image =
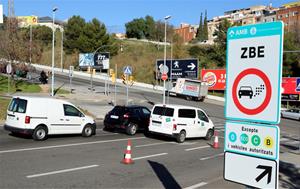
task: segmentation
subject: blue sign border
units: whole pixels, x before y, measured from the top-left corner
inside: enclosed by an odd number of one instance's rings
[[[258,124],[254,123],[241,122],[231,121],[227,121],[227,119],[225,123],[224,138],[224,152],[233,152],[238,154],[242,154],[254,157],[257,157],[265,159],[277,160],[279,159],[279,155],[278,157],[280,146],[279,147],[280,134],[280,128],[279,130],[278,126],[274,125]],[[253,126],[269,127],[277,129],[276,130],[276,154],[275,158],[266,157],[262,155],[255,155],[251,153],[243,152],[227,149],[227,142],[228,136],[226,136],[226,133],[227,123],[244,124],[244,125]]]
[[[229,40],[235,40],[247,38],[251,38],[267,36],[278,35],[280,36],[279,63],[278,76],[278,81],[279,85],[277,92],[278,106],[280,106],[281,100],[281,95],[280,88],[281,90],[282,73],[282,69],[283,47],[283,41],[284,27],[284,23],[281,21],[277,22],[272,22],[260,24],[249,25],[245,26],[233,27],[229,28],[227,32],[227,38],[226,65],[226,83],[228,83],[228,64]],[[227,115],[227,106],[228,100],[227,102],[228,92],[228,88],[226,88],[225,101],[225,106],[224,110],[225,118],[228,119],[240,121],[240,120],[252,122],[256,122],[272,124],[279,124],[280,122],[280,108],[277,109],[277,115],[276,120],[272,121],[260,120],[243,118],[229,117]],[[255,28],[255,32],[248,32],[244,34],[240,34],[236,36],[230,35],[230,31],[232,34],[232,32],[236,33],[237,30],[244,30],[251,31],[252,28]]]

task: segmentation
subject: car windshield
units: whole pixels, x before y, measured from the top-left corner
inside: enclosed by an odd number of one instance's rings
[[[251,90],[253,89],[249,86],[242,86],[241,85],[240,90]]]

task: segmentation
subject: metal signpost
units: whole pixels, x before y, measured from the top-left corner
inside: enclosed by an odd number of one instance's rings
[[[123,68],[123,72],[126,77],[126,82],[127,80],[126,85],[126,105],[128,105],[128,92],[129,94],[128,89],[128,80],[130,75],[132,75],[132,67],[130,66],[126,66]]]
[[[163,71],[168,75],[168,78],[172,79],[183,78],[198,79],[199,74],[198,69],[198,59],[169,59],[167,60],[166,61],[166,65],[164,68],[164,60],[157,60],[156,64],[157,68],[157,70],[159,70],[162,75]],[[159,79],[161,78],[156,78]]]
[[[283,22],[268,23],[229,28],[227,34],[227,60],[226,87],[225,118],[227,119],[225,127],[225,144],[224,149],[225,153],[224,174],[225,180],[235,182],[249,186],[260,188],[278,188],[279,154],[280,130],[277,125],[280,121],[281,90],[283,35]]]
[[[6,68],[6,72],[9,76],[8,77],[8,94],[10,91],[10,79],[12,71],[12,66],[10,62],[9,64],[7,64]]]
[[[74,69],[74,66],[70,66],[69,68],[69,72],[70,84],[70,92],[71,94],[73,90],[72,87],[72,81]]]

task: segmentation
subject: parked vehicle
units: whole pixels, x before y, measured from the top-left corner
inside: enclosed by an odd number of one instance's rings
[[[253,95],[253,91],[251,86],[241,86],[238,93],[239,93],[239,98],[241,98],[243,96],[249,96],[250,99],[252,99]]]
[[[298,120],[300,121],[300,110],[298,109],[288,109],[290,110],[285,110],[281,111],[281,117],[284,118],[288,118]]]
[[[13,133],[22,133],[32,135],[34,140],[45,140],[48,135],[63,134],[81,134],[85,137],[89,137],[95,134],[96,128],[96,124],[92,117],[87,116],[83,113],[75,106],[67,101],[51,98],[29,97],[25,97],[17,96],[12,98],[7,110],[7,116],[6,121],[4,126],[5,130],[9,131]]]
[[[154,106],[151,112],[149,127],[149,132],[151,133],[163,135],[176,138],[177,142],[181,143],[185,141],[186,138],[204,137],[208,140],[210,140],[214,134],[214,126],[213,122],[209,119],[207,115],[203,110],[199,108],[186,106],[176,105],[167,105],[159,104]]]
[[[147,132],[148,130],[149,121],[150,115],[150,111],[147,107],[134,105],[129,105],[131,106],[115,106],[111,111],[106,114],[104,121],[104,125],[106,130],[121,129],[125,130],[128,135],[135,135],[138,130],[143,130]]]
[[[199,80],[195,80],[183,78],[178,78],[176,82],[173,83],[173,87],[169,90],[166,92],[170,94],[170,95],[182,97],[186,98],[188,100],[197,100],[204,101],[208,93],[208,86],[207,82],[204,82]]]

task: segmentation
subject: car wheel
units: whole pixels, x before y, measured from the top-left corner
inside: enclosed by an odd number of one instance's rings
[[[186,132],[185,131],[181,131],[177,136],[176,139],[178,143],[183,143],[185,140],[186,136]]]
[[[38,126],[34,131],[32,136],[34,140],[39,141],[45,140],[47,138],[48,132],[47,128],[44,126]]]
[[[189,96],[184,97],[187,98],[185,99],[189,101],[193,99]]]
[[[88,137],[92,136],[93,132],[94,134],[92,126],[89,124],[87,124],[84,128],[82,132],[82,136],[84,137]]]
[[[205,139],[207,140],[211,140],[212,136],[213,138],[214,133],[212,129],[209,129],[207,132]]]
[[[136,124],[130,123],[127,128],[126,131],[127,134],[130,135],[135,135],[137,131],[138,127]]]

